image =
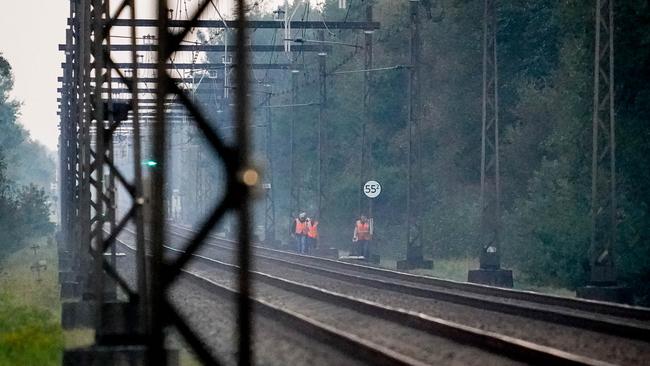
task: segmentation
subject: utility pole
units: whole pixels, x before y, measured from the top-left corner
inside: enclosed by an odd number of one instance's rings
[[[501,219],[500,177],[499,156],[499,120],[498,87],[497,34],[496,0],[484,0],[483,31],[483,56],[481,144],[481,178],[479,205],[480,211],[480,237],[481,249],[479,258],[480,269],[468,271],[468,281],[471,282],[503,287],[513,287],[512,271],[501,269],[500,263]]]
[[[105,301],[104,287],[103,254],[105,213],[104,186],[104,166],[106,153],[105,148],[105,134],[104,107],[103,103],[96,100],[91,104],[92,114],[88,121],[90,125],[94,119],[95,135],[94,168],[95,178],[90,180],[95,189],[94,202],[90,204],[94,207],[94,216],[91,221],[91,251],[93,255],[93,279],[96,320],[96,327],[98,331],[95,335],[97,343],[101,343],[102,329],[103,305]],[[94,73],[98,78],[94,86],[94,95],[101,95],[101,91],[104,68],[104,58],[101,50],[103,46],[104,38],[102,23],[104,16],[104,8],[102,0],[91,0],[92,13],[91,20],[91,30],[93,37],[93,43],[91,51],[94,59]],[[91,176],[94,171],[90,170]],[[88,75],[90,78],[90,69]]]
[[[364,30],[364,69],[369,71],[364,72],[363,95],[363,107],[361,157],[360,165],[358,193],[359,197],[359,206],[358,215],[366,214],[370,219],[373,224],[373,237],[369,246],[370,261],[374,263],[380,263],[380,258],[374,244],[375,236],[374,227],[373,204],[374,198],[364,198],[363,188],[366,180],[375,178],[373,175],[374,171],[373,166],[372,155],[374,140],[374,132],[372,122],[372,113],[370,107],[370,102],[372,82],[372,72],[370,71],[373,67],[373,38],[374,30]],[[373,9],[372,2],[368,2],[366,6],[366,22],[373,22]],[[364,205],[364,200],[368,204]]]
[[[327,101],[327,91],[326,58],[327,54],[324,48],[318,53],[319,69],[319,92],[320,100],[319,104],[318,123],[318,180],[317,189],[318,193],[317,212],[318,218],[320,222],[323,213],[324,187],[325,182],[324,171],[325,166],[324,164],[325,154],[323,124],[325,120],[325,113]],[[319,30],[318,35],[321,45],[324,45],[325,39],[325,34],[324,30]]]
[[[142,171],[142,140],[138,93],[133,93],[131,102],[133,113],[132,117],[133,135],[133,146],[132,160],[134,177],[133,182],[133,192],[131,196],[133,204],[133,223],[135,227],[136,251],[136,271],[137,293],[141,295],[137,305],[137,311],[140,317],[140,321],[137,325],[137,331],[147,337],[151,332],[150,299],[148,295],[149,281],[147,277],[149,272],[146,255],[145,228],[145,202]],[[136,51],[137,35],[136,25],[132,23],[130,27],[130,41],[132,48],[130,54],[133,65],[131,79],[132,83],[137,89],[139,80],[139,66],[137,60],[138,56]],[[136,0],[129,0],[130,19],[133,23],[137,19],[136,6]]]
[[[58,243],[59,265],[59,280],[63,293],[65,288],[75,287],[73,264],[76,252],[72,248],[73,239],[72,234],[75,223],[75,212],[73,204],[74,200],[76,183],[75,168],[76,164],[74,158],[77,154],[76,149],[76,122],[73,116],[74,105],[73,101],[75,97],[74,92],[72,74],[72,63],[74,52],[72,45],[73,29],[66,29],[66,46],[65,51],[66,65],[64,69],[63,82],[59,144],[59,207],[60,211],[59,230],[57,237]]]
[[[362,188],[366,180],[370,177],[371,164],[371,152],[372,140],[369,136],[371,135],[370,131],[371,117],[369,104],[370,102],[370,93],[371,71],[364,72],[363,95],[363,114],[361,130],[361,150],[359,176],[358,197],[358,216],[362,215],[366,209],[363,201],[367,199],[367,215],[372,218],[372,199],[364,198]],[[372,43],[374,30],[364,30],[364,69],[368,70],[372,69],[373,62]],[[366,21],[372,22],[373,14],[373,9],[370,1],[366,6]]]
[[[591,220],[590,269],[590,280],[588,285],[577,290],[578,297],[604,301],[631,302],[629,289],[618,285],[614,259],[614,252],[617,234],[617,226],[615,134],[615,118],[614,41],[614,0],[596,0],[594,64],[593,73],[594,77],[592,133],[592,175]]]
[[[108,226],[109,232],[114,232],[116,227],[116,193],[114,169],[108,169],[108,174],[104,179],[106,185],[104,189],[106,193],[106,206]],[[104,147],[107,160],[114,163],[114,137],[112,133],[103,133]],[[109,281],[106,285],[107,300],[112,301],[116,300],[117,296],[117,287],[115,281]],[[113,111],[116,108],[111,97],[107,103],[108,111],[108,126],[113,126],[115,122]],[[112,84],[112,74],[110,71],[105,73],[105,80],[107,84],[109,95],[112,95],[113,88]],[[111,264],[114,268],[117,268],[117,257],[116,246],[112,245],[110,254]],[[109,0],[105,0],[102,5],[103,7],[102,11],[105,15],[110,13],[110,4]],[[110,50],[111,44],[111,39],[110,34],[105,35],[106,45]]]
[[[408,87],[409,91],[408,136],[408,154],[407,163],[408,167],[406,208],[407,222],[407,241],[406,260],[396,262],[399,269],[432,268],[433,264],[431,260],[423,260],[422,235],[418,200],[420,195],[414,193],[422,187],[418,186],[422,172],[414,168],[418,166],[418,149],[416,132],[419,128],[421,108],[420,91],[420,33],[419,0],[410,0],[410,67]]]
[[[297,176],[296,151],[297,150],[296,143],[296,136],[295,132],[296,126],[296,109],[295,105],[297,104],[297,79],[299,71],[294,69],[291,72],[291,102],[290,135],[290,203],[290,215],[297,215],[300,209],[300,180]]]
[[[265,147],[268,172],[266,175],[267,181],[264,188],[265,190],[265,219],[264,223],[265,227],[265,242],[267,246],[276,246],[276,228],[275,205],[273,189],[274,189],[274,176],[273,137],[272,114],[271,105],[272,91],[268,90],[266,97],[266,130]]]
[[[89,0],[83,0],[79,2],[78,14],[80,23],[79,27],[80,59],[78,63],[78,73],[80,96],[79,121],[81,142],[80,150],[81,180],[80,189],[79,240],[77,241],[81,258],[80,269],[82,297],[87,299],[92,298],[91,280],[90,276],[91,270],[91,259],[86,254],[89,250],[91,238],[91,195],[90,188],[91,146],[90,123],[91,116],[90,93],[90,42],[91,38],[90,15],[91,8]]]

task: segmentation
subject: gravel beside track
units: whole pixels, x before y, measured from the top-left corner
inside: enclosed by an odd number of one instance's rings
[[[411,275],[407,273],[392,271],[362,263],[355,263],[340,261],[326,260],[322,258],[300,255],[278,251],[265,250],[256,248],[260,255],[317,267],[355,276],[362,276],[366,278],[388,281],[398,284],[418,287],[455,294],[465,295],[470,294],[474,297],[505,304],[511,304],[562,312],[566,312],[587,317],[596,317],[609,320],[650,327],[650,318],[646,318],[649,309],[628,306],[617,304],[596,304],[592,301],[577,299],[562,299],[574,303],[589,303],[604,313],[599,313],[589,310],[583,310],[568,306],[563,306],[519,299],[502,295],[514,296],[513,293],[523,294],[526,292],[507,289],[495,288],[467,283],[461,284],[465,291],[455,287],[458,283],[424,276]],[[537,294],[536,298],[548,301],[554,296]],[[370,269],[377,269],[377,271],[367,271]],[[628,312],[625,310],[637,310]]]
[[[517,316],[446,302],[382,290],[372,287],[348,283],[324,276],[280,266],[276,263],[255,257],[255,270],[304,283],[397,308],[403,308],[466,325],[518,338],[581,355],[613,363],[627,365],[645,365],[650,358],[650,343],[632,340]],[[226,261],[233,261],[229,251],[206,247],[203,252],[207,255]]]
[[[604,320],[646,326],[646,331],[640,334],[639,340],[650,338],[650,308],[641,307],[566,297],[514,289],[501,288],[451,280],[428,276],[412,274],[408,272],[394,270],[363,262],[346,261],[303,255],[288,251],[274,249],[257,244],[253,247],[260,255],[288,260],[294,263],[298,263],[325,268],[351,274],[360,275],[370,278],[379,278],[412,285],[424,286],[454,293],[470,294],[494,302],[540,308],[557,312],[562,311],[586,317],[597,317]],[[171,229],[175,234],[190,235],[194,233],[191,228],[182,225],[172,224]],[[211,235],[208,239],[213,242],[217,241],[221,245],[234,245],[233,241]]]
[[[382,346],[387,347],[397,352],[429,364],[462,365],[513,365],[520,364],[509,359],[451,341],[441,337],[434,337],[427,333],[416,330],[410,327],[383,320],[339,306],[307,297],[276,287],[261,283],[254,282],[254,296],[291,311],[299,313],[323,323],[334,325],[338,329],[348,332]],[[223,285],[233,287],[236,283],[231,272],[226,270],[218,269],[203,263],[191,263],[192,271],[199,271],[201,275],[209,278]]]
[[[224,364],[229,365],[236,365],[236,306],[233,299],[224,299],[214,295],[190,281],[182,279],[172,288],[172,303],[178,307],[185,316],[191,326],[195,329]],[[363,364],[331,347],[311,340],[293,329],[288,325],[258,315],[253,317],[253,339],[254,359],[256,365],[361,365]]]
[[[209,347],[224,365],[236,365],[236,307],[234,299],[219,297],[182,277],[171,289],[171,301],[188,320],[190,324],[206,342]],[[258,365],[308,365],[312,366],[339,365],[362,365],[364,364],[332,347],[309,339],[286,324],[259,316],[254,316],[253,336],[254,362]],[[135,286],[133,257],[128,249],[120,247],[126,249],[127,256],[119,259],[119,269],[131,286]],[[180,335],[173,335],[169,342],[177,348],[182,343]],[[129,244],[131,239],[124,239]]]

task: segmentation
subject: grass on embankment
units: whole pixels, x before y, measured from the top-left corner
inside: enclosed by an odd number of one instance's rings
[[[421,269],[412,270],[411,273],[458,281],[463,282],[467,282],[467,275],[469,270],[479,268],[478,259],[454,258],[448,259],[438,259],[434,260],[434,266],[433,270]],[[568,297],[575,297],[575,292],[568,289],[549,286],[540,286],[529,283],[523,279],[516,269],[513,269],[514,287],[516,289],[532,291]],[[392,260],[387,258],[382,258],[381,265],[392,269],[396,268],[396,260]]]
[[[56,247],[44,240],[33,241],[40,246],[35,256],[30,244],[25,248],[11,255],[0,263],[0,366],[37,366],[60,365],[63,346],[63,333],[60,326],[60,306],[57,279]],[[39,274],[30,267],[40,260],[45,260],[47,268],[40,271],[40,282],[37,278]]]

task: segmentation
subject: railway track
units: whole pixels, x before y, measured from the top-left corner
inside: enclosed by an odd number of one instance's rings
[[[562,324],[641,340],[650,340],[649,309],[548,295],[469,284],[404,273],[282,251],[256,246],[256,257],[276,264],[350,282],[411,295],[444,301]],[[215,249],[232,250],[233,241],[211,236],[207,244]],[[185,228],[174,226],[171,233],[188,240],[193,231]],[[185,232],[179,234],[179,229]]]
[[[570,299],[561,306],[520,300],[460,291],[428,284],[427,277],[410,275],[397,272],[263,248],[257,246],[254,251],[257,267],[268,273],[349,294],[365,293],[360,296],[392,306],[412,309],[422,313],[489,330],[587,356],[622,364],[639,364],[650,355],[648,323],[638,319],[646,309],[598,303],[594,304],[601,310],[601,314],[593,314],[583,309],[575,310],[568,305],[581,300]],[[219,238],[211,237],[206,243],[216,252],[210,253],[210,257],[227,258],[233,243]],[[186,228],[181,233],[175,226],[171,232],[186,240],[194,233]],[[396,279],[397,275],[405,275],[409,279],[416,278],[415,282]],[[483,314],[471,317],[454,315],[471,312]],[[535,298],[546,296],[525,292]],[[485,290],[487,286],[468,286]],[[495,312],[509,315],[501,317],[495,316]],[[621,311],[630,309],[631,315]],[[459,304],[454,307],[443,303]],[[517,291],[506,290],[509,295]],[[563,299],[550,296],[555,300]],[[510,327],[503,325],[513,323]]]
[[[400,283],[411,283],[495,298],[501,301],[507,300],[514,304],[527,303],[548,306],[557,309],[565,308],[574,311],[582,311],[588,314],[598,314],[622,320],[650,322],[650,308],[639,307],[559,296],[528,291],[501,288],[418,275],[370,266],[351,263],[325,258],[304,255],[255,245],[255,249],[259,254],[269,258],[290,260],[291,263],[304,264],[324,269],[336,270],[348,274],[366,275],[371,278],[388,279],[400,281]],[[208,245],[235,245],[235,241],[210,235]],[[192,230],[178,225],[172,225],[172,234],[182,234],[186,238],[196,233]],[[645,332],[644,337],[648,338]]]
[[[334,345],[349,352],[365,363],[376,365],[422,365],[444,362],[454,362],[453,358],[448,358],[451,349],[462,355],[469,349],[469,364],[506,364],[611,365],[608,363],[518,339],[458,324],[423,314],[402,309],[393,308],[373,302],[341,294],[253,270],[251,274],[254,282],[254,308],[261,314],[290,323],[300,332],[319,341]],[[184,275],[211,293],[235,295],[233,279],[238,267],[203,255],[194,255],[191,267]],[[365,322],[387,330],[377,337],[376,329],[360,330],[349,322]],[[305,311],[303,307],[291,304],[302,299],[311,311]],[[168,253],[183,253],[178,249],[166,246]],[[414,339],[428,346],[417,348],[412,343]],[[223,273],[231,274],[228,279]]]

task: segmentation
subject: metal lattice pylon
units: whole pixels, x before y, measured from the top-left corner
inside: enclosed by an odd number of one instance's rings
[[[421,107],[420,91],[421,87],[420,58],[420,18],[419,14],[420,0],[410,0],[409,5],[410,29],[410,65],[408,83],[409,94],[408,103],[408,127],[407,178],[406,217],[407,238],[406,260],[398,262],[397,267],[403,269],[426,267],[431,267],[431,262],[423,260],[422,229],[421,221],[422,211],[422,201],[420,192],[422,188],[422,174]]]
[[[245,47],[247,28],[251,26],[246,20],[244,0],[237,1],[237,20],[217,22],[202,19],[211,1],[203,0],[188,20],[171,23],[166,0],[157,1],[157,19],[136,19],[135,0],[124,0],[110,8],[108,0],[71,0],[70,29],[68,33],[61,103],[61,181],[73,183],[61,185],[61,197],[68,197],[61,206],[63,251],[72,252],[74,270],[82,281],[83,300],[89,303],[95,314],[96,344],[91,347],[66,351],[63,364],[80,364],[75,357],[94,357],[103,352],[127,352],[150,365],[166,365],[168,353],[165,349],[165,332],[168,327],[174,327],[204,364],[218,364],[217,359],[170,301],[169,290],[215,226],[230,214],[237,217],[239,275],[237,304],[239,339],[238,351],[239,365],[251,364],[251,310],[249,294],[250,240],[250,199],[252,187],[258,183],[259,173],[251,167],[249,145],[249,70],[257,68],[286,68],[286,65],[253,64],[249,62],[250,47]],[[167,112],[171,101],[186,111],[224,168],[225,194],[206,214],[193,237],[184,244],[182,253],[174,259],[163,256],[167,214],[164,188],[169,171],[167,131],[179,117]],[[237,30],[235,69],[236,77],[236,133],[231,142],[208,120],[187,90],[175,83],[170,74],[173,54],[187,49],[182,40],[199,25],[214,28],[230,27]],[[135,228],[135,288],[117,271],[115,258],[106,256],[107,251],[115,252],[115,242],[128,224]],[[131,128],[133,153],[127,159],[134,168],[131,180],[123,169],[126,164],[116,165],[112,149],[114,136],[127,126]],[[137,45],[136,27],[157,27],[156,44]],[[131,28],[130,44],[110,45],[111,29],[118,26]],[[129,105],[133,113],[130,117],[127,110],[118,118],[121,102],[113,99],[113,90],[132,95]],[[147,160],[149,176],[145,186],[142,164],[141,146],[149,140],[152,150]],[[125,209],[121,213],[115,210],[115,183],[126,192],[120,201]],[[130,51],[131,63],[118,63],[110,53],[114,51]],[[150,51],[156,50],[155,62],[141,63],[137,50]],[[146,68],[155,69],[154,77],[140,78],[139,71]],[[126,301],[113,297],[116,283],[126,295]],[[366,28],[374,25],[348,23],[339,26]],[[139,98],[139,92],[155,93],[155,99]],[[146,123],[151,134],[141,134],[141,123]],[[318,22],[308,22],[305,27],[329,26]],[[154,89],[140,87],[148,82],[155,83]],[[276,22],[257,21],[272,28]],[[126,9],[130,9],[130,19],[124,19]],[[154,102],[155,113],[147,112]],[[118,85],[113,89],[113,75]],[[262,45],[261,51],[272,49]]]
[[[592,168],[591,248],[590,246],[591,282],[598,285],[614,284],[616,280],[613,257],[613,250],[616,240],[616,182],[614,88],[614,19],[613,0],[596,0],[595,32],[593,115]]]
[[[480,196],[479,200],[480,214],[480,238],[481,244],[480,267],[484,269],[500,269],[501,211],[499,153],[499,121],[497,43],[496,37],[497,31],[496,6],[496,0],[484,0],[483,35],[483,60],[482,103],[481,154]]]
[[[247,70],[248,60],[246,47],[238,47],[237,90],[237,134],[235,143],[229,145],[214,131],[187,94],[171,81],[166,69],[171,55],[178,50],[182,40],[197,23],[210,2],[205,0],[179,33],[170,33],[166,1],[158,0],[158,43],[156,83],[156,119],[152,126],[153,159],[158,163],[151,171],[151,188],[148,225],[150,236],[145,246],[144,196],[140,150],[143,137],[139,129],[139,99],[136,90],[139,86],[136,38],[135,0],[125,0],[119,3],[112,18],[108,11],[109,5],[107,0],[71,0],[71,28],[68,37],[64,82],[70,91],[62,94],[62,173],[66,182],[75,181],[74,190],[62,185],[62,196],[70,199],[60,207],[65,219],[62,238],[76,244],[73,248],[74,268],[82,280],[83,300],[91,301],[95,312],[96,346],[136,345],[145,350],[146,365],[165,365],[168,361],[164,347],[164,332],[168,325],[174,326],[205,364],[217,364],[216,360],[169,301],[168,290],[213,227],[227,213],[233,211],[239,218],[240,295],[238,300],[240,341],[239,352],[241,364],[250,364],[250,310],[248,288],[249,198],[252,180],[243,178],[258,175],[249,166],[248,135]],[[172,261],[163,258],[165,212],[163,189],[167,172],[165,106],[171,93],[187,110],[215,152],[223,162],[227,176],[227,195],[211,212],[196,235],[186,246],[184,254]],[[131,93],[134,180],[130,182],[113,162],[113,137],[123,121],[115,118],[115,104],[112,98],[112,73],[116,73]],[[133,289],[116,268],[114,258],[109,261],[104,254],[110,249],[113,253],[116,238],[130,222],[135,228],[137,289]],[[127,77],[111,56],[110,32],[127,7],[130,11],[132,77]],[[126,334],[115,334],[112,322],[106,322],[114,298],[106,295],[111,283],[117,283],[129,300],[118,304],[138,312],[129,317],[138,321],[127,325]],[[115,222],[114,178],[118,180],[133,200],[119,221]],[[244,44],[245,23],[243,1],[238,1],[238,44]],[[63,361],[70,363],[81,353],[104,352],[96,348],[67,351]]]

